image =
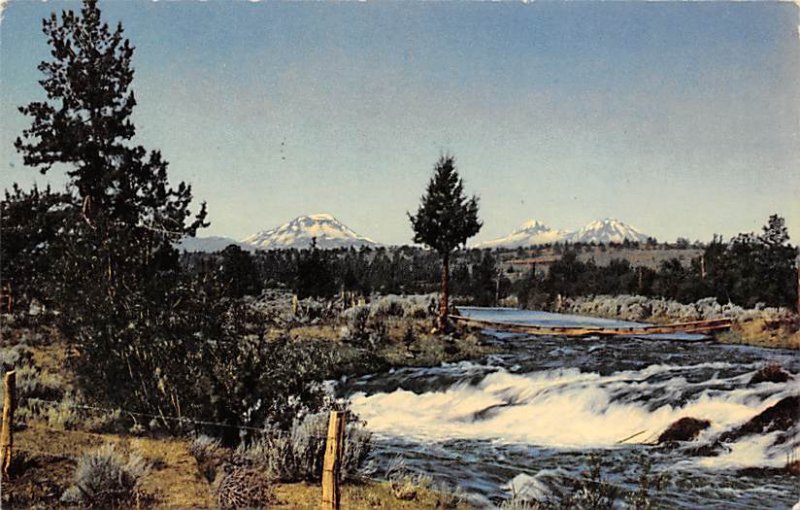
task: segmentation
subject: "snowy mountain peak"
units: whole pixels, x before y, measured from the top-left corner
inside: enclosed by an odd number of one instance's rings
[[[521,225],[521,227],[517,230],[528,230],[532,229],[545,230],[549,230],[551,229],[544,224],[535,219],[531,219]]]
[[[335,217],[332,215],[328,213],[316,213],[318,214],[314,214],[307,216],[309,218],[316,221],[337,221]]]
[[[575,243],[579,242],[584,243],[621,243],[627,240],[633,242],[646,242],[649,236],[643,233],[634,227],[626,224],[614,218],[604,218],[606,219],[592,221],[579,230],[568,235],[566,240]]]
[[[319,213],[308,215],[302,215],[281,226],[253,234],[240,242],[261,249],[284,249],[295,248],[299,249],[311,247],[312,239],[316,239],[317,248],[326,249],[357,246],[372,246],[378,244],[368,238],[360,235],[336,219],[333,215],[326,213]]]
[[[622,243],[626,240],[633,242],[646,242],[649,236],[641,231],[614,218],[609,217],[601,220],[594,220],[579,230],[570,232],[553,229],[539,221],[534,219],[529,220],[505,237],[483,242],[474,246],[478,248],[514,248],[550,244],[559,242],[608,244],[609,243]]]
[[[552,229],[548,226],[534,219],[526,222],[507,236],[477,244],[475,248],[516,248],[537,245],[551,244],[563,240],[566,233],[559,230]]]

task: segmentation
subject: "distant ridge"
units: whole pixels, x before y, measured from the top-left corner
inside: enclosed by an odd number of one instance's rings
[[[188,237],[184,238],[176,244],[176,248],[180,251],[191,252],[204,252],[211,253],[221,251],[231,245],[236,245],[247,251],[255,251],[255,247],[249,245],[245,245],[231,238],[216,236],[210,236],[208,237]]]
[[[321,249],[329,249],[368,246],[376,246],[380,244],[357,233],[336,219],[333,215],[326,213],[299,216],[287,223],[269,230],[261,231],[242,240],[242,244],[258,249],[268,250],[273,249],[301,249],[311,247],[312,239],[316,239],[316,246]]]
[[[507,236],[476,244],[475,248],[516,248],[529,246],[549,244],[564,240],[567,233],[562,231],[553,229],[537,220],[529,220],[517,229],[513,231]]]
[[[522,247],[551,244],[559,242],[607,244],[611,243],[636,242],[646,242],[649,237],[634,227],[613,218],[592,221],[577,231],[565,231],[552,228],[536,220],[530,220],[507,236],[476,244],[474,248],[501,248],[512,249]]]

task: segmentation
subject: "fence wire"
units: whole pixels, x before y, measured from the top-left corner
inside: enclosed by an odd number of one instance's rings
[[[241,425],[234,425],[227,423],[196,419],[183,416],[175,416],[163,414],[147,413],[120,408],[112,408],[82,404],[71,404],[61,401],[57,401],[35,398],[26,398],[25,400],[34,405],[42,405],[47,406],[107,413],[118,413],[147,418],[200,426],[207,426],[261,432],[269,432],[270,428]]]

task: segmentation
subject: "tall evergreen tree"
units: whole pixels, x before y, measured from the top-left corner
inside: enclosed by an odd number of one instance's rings
[[[48,100],[33,102],[18,109],[33,120],[31,125],[15,143],[26,164],[46,173],[56,164],[67,164],[67,174],[79,200],[83,220],[94,230],[107,231],[119,226],[151,231],[155,242],[168,242],[195,233],[197,228],[204,226],[205,210],[204,204],[192,223],[186,223],[192,198],[191,187],[183,183],[174,188],[169,186],[166,163],[158,151],[147,152],[143,147],[129,144],[136,132],[130,116],[136,103],[131,85],[134,72],[131,66],[134,49],[124,37],[121,23],[113,31],[101,19],[96,0],[84,0],[81,15],[66,10],[60,19],[54,14],[42,24],[51,48],[52,61],[42,61],[37,68],[45,75],[41,82]]]
[[[78,342],[80,371],[87,383],[84,388],[101,399],[124,400],[132,397],[157,403],[162,397],[168,400],[166,387],[189,383],[174,381],[165,385],[166,374],[177,373],[165,366],[192,348],[182,340],[193,336],[191,332],[175,330],[182,307],[188,309],[193,293],[183,285],[174,242],[185,236],[193,236],[205,224],[205,203],[191,219],[192,188],[184,183],[170,186],[166,163],[159,153],[131,143],[136,132],[131,117],[136,102],[131,86],[134,73],[132,66],[133,48],[124,36],[121,24],[112,30],[102,19],[96,0],[84,0],[80,14],[68,10],[44,20],[43,31],[51,48],[50,59],[39,64],[46,98],[21,107],[20,111],[31,118],[31,124],[14,143],[27,165],[46,173],[54,168],[66,168],[70,197],[54,251],[59,280],[52,283],[52,291],[61,308],[65,333]],[[199,328],[196,320],[186,320],[185,325]]]
[[[446,330],[448,326],[449,301],[448,297],[449,275],[449,262],[451,254],[457,247],[464,244],[466,240],[478,233],[483,224],[478,218],[478,199],[474,196],[467,198],[463,190],[463,182],[458,174],[453,156],[442,156],[434,167],[434,174],[428,184],[425,195],[423,195],[416,215],[408,214],[414,233],[413,242],[421,243],[437,251],[442,259],[441,288],[440,308],[438,321],[440,330]]]

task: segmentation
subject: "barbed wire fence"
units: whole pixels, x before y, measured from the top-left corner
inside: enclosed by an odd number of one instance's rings
[[[322,510],[340,510],[341,498],[340,484],[344,453],[345,433],[347,413],[340,410],[330,410],[326,435],[305,434],[304,441],[315,441],[317,448],[324,448],[322,476]],[[2,479],[9,480],[14,452],[23,452],[28,455],[46,458],[61,458],[79,462],[82,457],[68,451],[54,452],[46,448],[15,445],[13,440],[14,424],[14,413],[20,403],[16,393],[16,372],[12,370],[5,373],[3,380],[3,404],[2,427],[0,431],[0,463]],[[58,409],[70,409],[107,414],[123,413],[131,416],[168,421],[200,427],[215,427],[267,434],[272,432],[271,428],[233,424],[183,416],[173,416],[162,413],[151,413],[120,408],[116,408],[51,400],[33,397],[26,397],[21,400],[30,407],[48,407]],[[66,430],[47,425],[37,424],[37,428],[62,433]]]

